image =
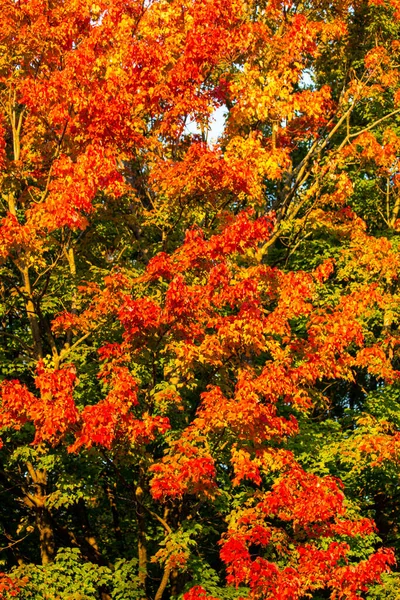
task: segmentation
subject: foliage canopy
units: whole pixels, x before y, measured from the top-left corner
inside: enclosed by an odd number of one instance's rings
[[[2,539],[0,597],[28,599],[114,600],[183,598],[187,600],[397,599],[400,586],[395,564],[400,548],[399,513],[400,375],[399,353],[400,109],[400,0],[282,0],[0,0],[0,295],[0,399],[0,534]],[[208,139],[216,109],[225,110],[225,123],[218,140]]]

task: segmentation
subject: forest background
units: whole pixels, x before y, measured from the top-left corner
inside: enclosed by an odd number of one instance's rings
[[[0,0],[0,146],[1,194],[0,251],[1,425],[0,476],[1,597],[39,600],[222,599],[399,599],[400,591],[396,562],[400,558],[399,409],[400,53],[400,0],[186,0]],[[209,139],[215,112],[225,118],[218,140]]]

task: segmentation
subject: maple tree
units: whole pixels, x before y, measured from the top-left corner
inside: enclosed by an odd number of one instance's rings
[[[0,480],[3,502],[0,513],[2,544],[1,598],[202,599],[397,598],[396,558],[400,549],[397,524],[399,463],[399,225],[400,6],[397,0],[295,2],[223,0],[98,0],[0,0],[1,316]],[[225,123],[218,140],[207,139],[215,110],[225,110]]]

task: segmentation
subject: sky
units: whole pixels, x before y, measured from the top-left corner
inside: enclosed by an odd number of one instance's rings
[[[208,135],[208,143],[211,144],[215,143],[223,131],[225,123],[225,117],[227,110],[225,106],[221,106],[215,110],[211,117],[210,122],[211,126]],[[191,121],[186,125],[185,132],[188,133],[201,133],[200,129],[195,121]]]

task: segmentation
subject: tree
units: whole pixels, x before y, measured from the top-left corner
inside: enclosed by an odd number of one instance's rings
[[[390,594],[391,580],[382,585],[380,577],[395,561],[391,546],[398,547],[397,531],[389,537],[390,520],[397,507],[398,395],[398,171],[399,28],[396,2],[271,3],[230,0],[155,1],[53,2],[1,0],[0,59],[2,203],[0,238],[2,297],[1,483],[7,499],[0,513],[6,554],[2,596],[65,598],[155,598],[185,594],[187,600],[210,597],[321,598],[361,598],[371,586],[370,594]],[[226,107],[226,124],[218,144],[208,143],[207,132],[215,107]],[[189,134],[186,124],[196,121],[200,134]]]

